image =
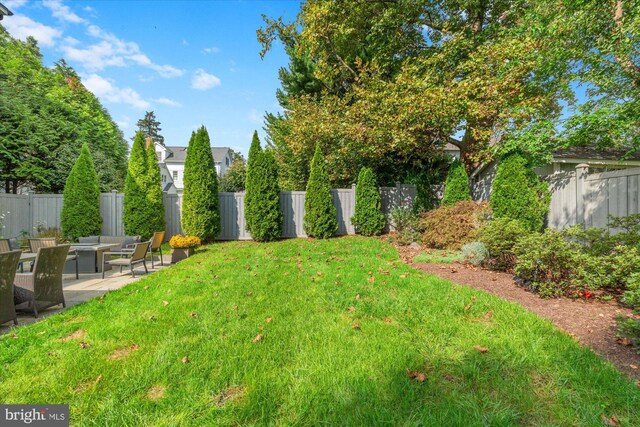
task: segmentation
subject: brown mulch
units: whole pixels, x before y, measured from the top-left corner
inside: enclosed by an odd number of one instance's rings
[[[633,315],[633,311],[614,301],[589,300],[564,298],[543,299],[515,283],[513,274],[492,271],[456,263],[450,264],[414,263],[413,259],[421,250],[404,246],[398,248],[401,258],[408,264],[418,269],[445,279],[489,292],[505,299],[517,302],[527,309],[551,321],[559,328],[582,344],[591,348],[602,357],[614,364],[622,371],[637,379],[640,379],[640,357],[631,346],[622,344],[616,335],[616,315]]]

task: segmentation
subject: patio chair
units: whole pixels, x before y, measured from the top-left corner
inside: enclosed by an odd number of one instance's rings
[[[63,291],[62,282],[63,272],[69,250],[69,245],[60,245],[49,247],[42,247],[38,250],[32,273],[16,274],[14,284],[14,301],[16,305],[27,303],[29,309],[33,311],[35,317],[38,317],[38,311],[50,307],[60,304],[66,308]]]
[[[133,277],[135,278],[135,274],[134,265],[137,264],[142,263],[147,274],[148,270],[146,264],[146,257],[151,241],[146,241],[148,242],[136,243],[132,250],[128,250],[109,252],[103,252],[102,269],[102,277],[104,280],[105,274],[105,266],[108,264],[114,266],[120,266],[120,272],[122,272],[123,267],[128,266],[130,269]],[[107,256],[111,256],[114,255],[119,255],[124,257],[107,260]]]
[[[40,248],[47,247],[53,247],[57,246],[57,242],[55,238],[29,238],[28,241],[29,247],[29,251],[33,253],[37,253]],[[79,279],[79,275],[78,256],[76,252],[72,251],[67,257],[67,261],[75,261],[76,279]],[[33,264],[32,267],[33,270]]]
[[[152,268],[155,268],[154,264],[153,253],[158,251],[160,254],[160,260],[161,266],[163,266],[162,251],[162,244],[164,240],[165,231],[154,232],[154,233],[150,241],[151,243],[149,248],[149,252],[151,256]]]
[[[13,284],[15,275],[20,259],[21,251],[3,251],[0,254],[0,325],[10,320],[13,320],[14,324],[17,325],[17,317],[15,309]]]
[[[10,240],[6,238],[1,238],[0,241],[0,253],[6,252],[10,252],[11,250]]]

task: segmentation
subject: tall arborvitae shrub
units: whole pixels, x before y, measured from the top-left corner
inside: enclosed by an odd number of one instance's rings
[[[148,218],[151,228],[155,231],[164,231],[166,226],[165,217],[165,210],[163,202],[163,194],[160,170],[155,150],[155,146],[149,136],[147,139],[147,175],[146,186],[147,198],[150,210]]]
[[[545,217],[549,210],[550,200],[550,194],[547,184],[538,178],[524,157],[517,153],[513,153],[503,158],[498,164],[496,175],[493,184],[490,200],[494,218],[507,218],[519,221],[527,231],[540,231],[543,226]]]
[[[218,181],[208,133],[204,125],[192,136],[187,149],[184,174],[184,188],[182,204],[182,215],[181,220],[183,231],[189,235],[194,235],[205,241],[212,241],[221,230],[218,196]]]
[[[355,212],[351,220],[355,227],[357,233],[367,236],[379,235],[383,230],[385,223],[385,218],[381,208],[381,199],[377,184],[377,179],[372,169],[364,166],[359,173],[356,188],[356,195]]]
[[[469,189],[469,177],[464,167],[460,161],[456,159],[452,164],[449,170],[445,184],[444,193],[441,203],[443,205],[452,205],[460,201],[472,200]]]
[[[155,231],[148,220],[151,213],[151,207],[147,197],[148,163],[144,137],[141,132],[137,132],[134,139],[130,155],[125,183],[124,199],[123,222],[126,235],[139,235],[144,240],[149,239]]]
[[[282,233],[282,228],[283,214],[280,208],[280,190],[278,182],[278,172],[276,160],[271,151],[267,150],[257,154],[252,165],[253,171],[252,173],[253,179],[251,190],[246,190],[252,193],[251,228],[251,235],[254,240],[259,241],[272,241],[280,237]]]
[[[262,152],[257,131],[254,131],[253,138],[248,155],[246,176],[245,183],[245,196],[244,200],[246,229],[251,232],[254,219],[257,218],[256,206],[254,202],[257,184],[256,183],[256,164]]]
[[[79,237],[101,234],[103,221],[100,212],[100,190],[98,178],[89,149],[85,142],[82,146],[79,156],[69,174],[64,189],[64,196],[61,217],[61,223],[63,235],[75,241]]]
[[[305,202],[304,229],[308,236],[320,238],[329,238],[335,235],[338,227],[337,218],[337,211],[333,201],[327,168],[324,158],[320,149],[319,145],[316,145],[315,153],[311,162],[310,175],[306,188]]]

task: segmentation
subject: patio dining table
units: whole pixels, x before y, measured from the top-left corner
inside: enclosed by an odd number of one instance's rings
[[[109,252],[113,249],[118,249],[122,246],[119,244],[104,244],[82,243],[75,243],[70,245],[70,252],[74,252],[77,253],[78,259],[78,269],[79,273],[98,273],[102,272],[102,261],[103,253]],[[67,265],[64,272],[66,274],[75,273],[75,266]],[[111,266],[107,265],[105,270],[110,270]]]

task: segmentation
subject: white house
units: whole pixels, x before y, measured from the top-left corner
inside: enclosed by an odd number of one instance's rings
[[[163,187],[163,191],[170,194],[181,193],[184,188],[184,166],[186,157],[187,147],[173,146],[164,146],[158,143],[154,143],[156,153],[160,166],[161,176]],[[212,147],[211,149],[215,164],[216,172],[221,178],[230,166],[232,161],[230,147]]]

